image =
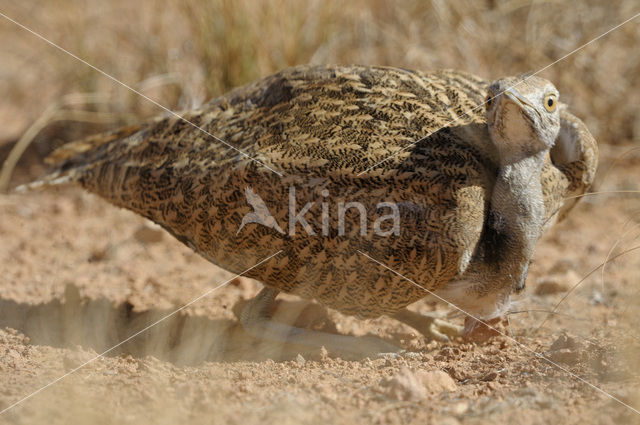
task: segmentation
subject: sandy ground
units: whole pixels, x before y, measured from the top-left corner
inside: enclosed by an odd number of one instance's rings
[[[427,342],[412,329],[387,318],[364,322],[285,296],[277,312],[279,320],[353,336],[375,334],[407,349],[405,354],[380,356],[368,352],[357,358],[342,359],[325,350],[262,343],[246,335],[238,324],[237,311],[260,288],[260,284],[241,277],[96,359],[95,357],[233,276],[203,260],[162,231],[137,216],[72,187],[61,187],[41,192],[0,197],[0,411],[53,382],[58,381],[0,415],[0,423],[133,423],[137,424],[188,423],[440,423],[640,423],[640,415],[620,403],[640,409],[640,333],[637,326],[640,283],[640,250],[630,252],[587,277],[540,329],[545,314],[576,284],[608,257],[639,245],[640,201],[637,195],[595,195],[585,200],[541,241],[524,292],[501,328],[507,335],[475,341]],[[604,152],[598,190],[640,190],[637,161],[624,160],[601,180],[614,155]],[[413,306],[418,310],[446,309],[426,300]],[[556,366],[535,355],[533,351],[552,359]]]

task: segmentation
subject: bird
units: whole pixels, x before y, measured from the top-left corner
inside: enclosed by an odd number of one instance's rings
[[[31,187],[72,182],[118,206],[152,220],[204,258],[226,270],[258,280],[265,286],[245,307],[239,319],[247,332],[257,338],[308,345],[336,346],[356,352],[368,344],[380,351],[396,345],[303,329],[271,320],[274,301],[280,293],[295,294],[361,320],[388,315],[417,329],[427,337],[444,340],[461,333],[460,327],[406,308],[433,293],[475,318],[490,319],[502,315],[512,293],[522,291],[531,259],[540,235],[567,214],[593,181],[597,164],[597,144],[584,123],[559,102],[559,92],[549,81],[529,74],[491,81],[457,70],[420,71],[382,66],[303,65],[286,69],[231,91],[199,107],[61,146],[46,159],[51,170]]]

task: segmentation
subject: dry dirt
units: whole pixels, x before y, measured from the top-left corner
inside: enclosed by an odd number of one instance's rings
[[[326,350],[262,343],[243,333],[236,316],[243,302],[257,292],[260,284],[240,277],[100,357],[95,357],[233,276],[209,264],[167,234],[132,213],[118,209],[74,187],[59,187],[47,191],[0,197],[0,411],[51,384],[0,415],[0,423],[243,423],[500,423],[640,423],[640,416],[621,402],[640,410],[640,334],[637,327],[640,251],[630,251],[587,277],[540,329],[540,322],[567,291],[607,258],[639,245],[640,201],[637,194],[603,194],[586,197],[565,221],[555,226],[540,243],[525,291],[500,327],[508,336],[492,336],[476,341],[430,342],[389,318],[363,322],[287,296],[276,311],[280,320],[354,336],[378,335],[408,350],[404,354],[379,356],[372,352],[345,360]],[[601,170],[596,190],[638,190],[637,163],[630,154],[605,176],[609,164],[621,154],[603,149]],[[426,300],[413,307],[421,311],[445,308]],[[533,351],[555,362],[554,366]]]

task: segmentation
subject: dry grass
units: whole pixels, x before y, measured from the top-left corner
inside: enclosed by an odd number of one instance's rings
[[[141,4],[118,0],[106,3],[90,0],[56,1],[34,6],[19,1],[5,7],[2,11],[170,108],[186,108],[220,94],[229,89],[291,65],[303,63],[353,63],[389,65],[419,69],[452,68],[468,70],[488,78],[537,70],[638,12],[636,0],[618,1],[615,8],[603,1],[474,1],[468,0],[391,3],[380,1],[310,1],[280,0],[264,2],[220,0],[146,1]],[[161,112],[156,107],[5,20],[0,20],[0,34],[3,38],[0,89],[5,95],[0,99],[1,139],[15,138],[52,103],[71,92],[99,92],[111,98],[111,109],[143,118]],[[640,54],[631,54],[640,41],[640,24],[632,22],[544,72],[544,76],[553,80],[577,114],[584,118],[601,143],[617,144],[640,139]]]

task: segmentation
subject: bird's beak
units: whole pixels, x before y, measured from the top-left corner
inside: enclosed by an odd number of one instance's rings
[[[499,101],[498,106],[492,109],[487,117],[487,121],[490,126],[494,123],[499,113],[499,109],[503,108],[508,103],[514,104],[528,116],[530,115],[530,109],[538,113],[536,109],[525,97],[512,87],[510,87],[501,93],[495,98]]]
[[[508,101],[510,101],[518,106],[522,109],[526,106],[535,110],[535,107],[522,95],[518,91],[513,88],[509,88],[503,92],[503,96],[504,95]]]

